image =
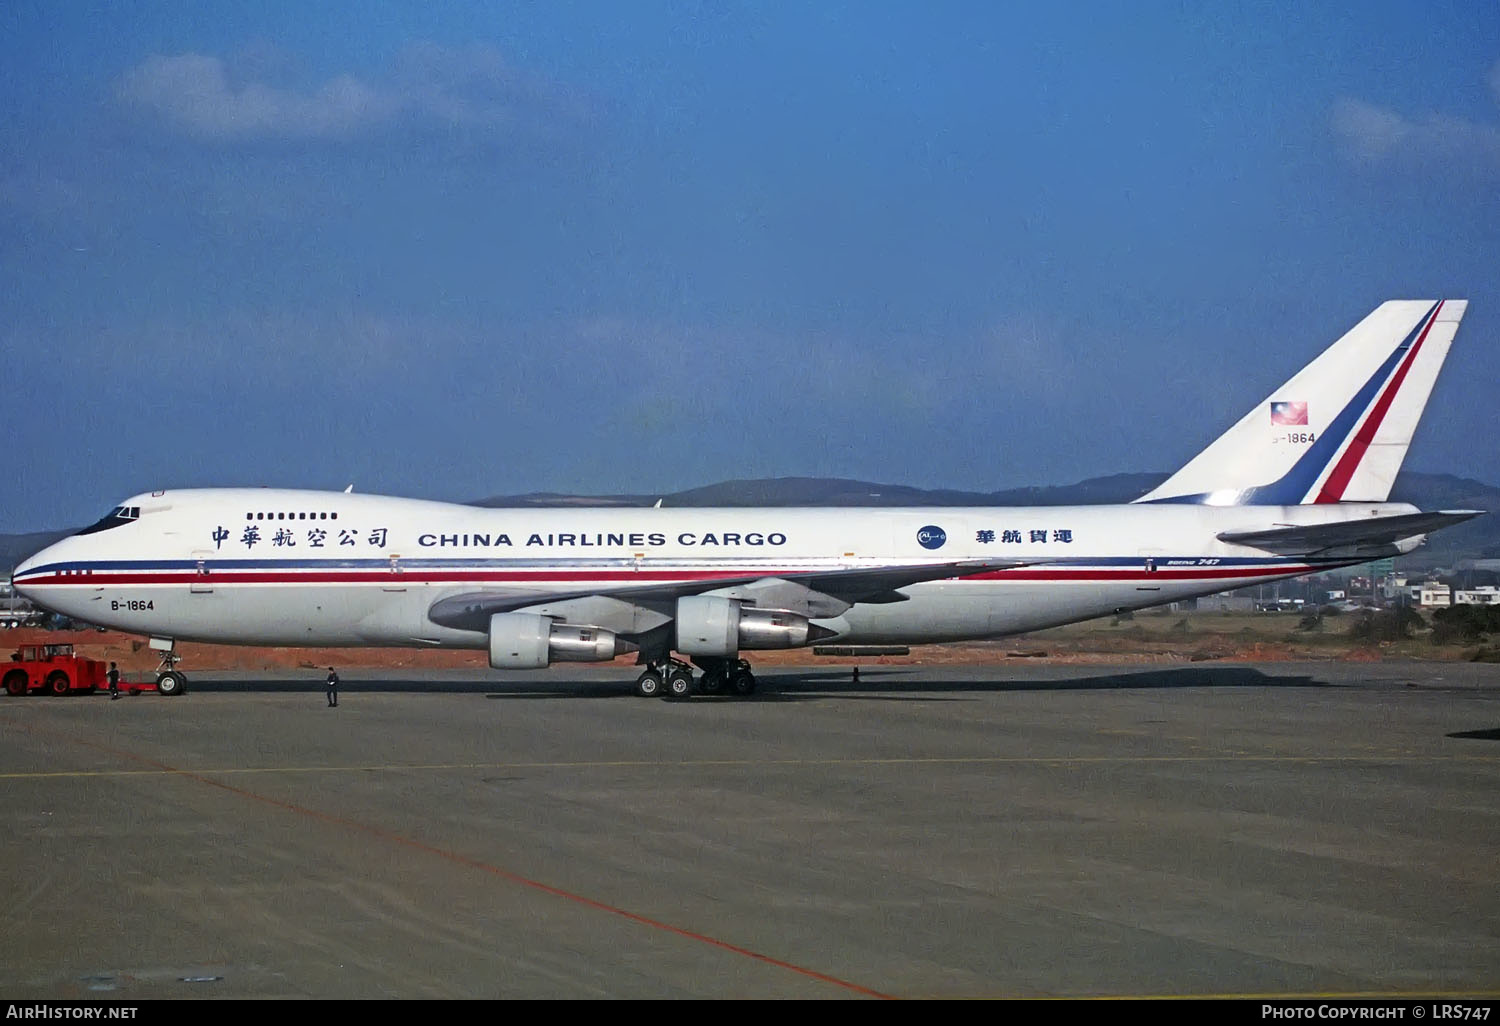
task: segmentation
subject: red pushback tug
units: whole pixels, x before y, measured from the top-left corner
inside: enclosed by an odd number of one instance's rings
[[[33,691],[57,696],[79,693],[92,693],[106,685],[106,662],[75,656],[72,644],[49,644],[43,645],[23,646],[13,653],[10,663],[3,665],[3,686],[9,696],[23,696]],[[136,691],[143,687],[138,684],[126,685],[122,683],[121,688]]]

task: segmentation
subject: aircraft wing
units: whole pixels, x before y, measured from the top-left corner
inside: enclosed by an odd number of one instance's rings
[[[1291,525],[1252,531],[1227,531],[1216,535],[1221,541],[1249,546],[1288,556],[1355,556],[1368,554],[1373,557],[1400,554],[1396,542],[1414,537],[1482,515],[1484,511],[1468,510],[1454,510],[1387,516],[1299,526]]]
[[[937,563],[908,564],[757,575],[586,589],[573,592],[542,591],[534,588],[498,587],[452,596],[435,602],[427,613],[432,622],[459,629],[485,631],[489,616],[544,604],[551,605],[577,599],[604,597],[667,612],[679,597],[733,589],[773,582],[787,584],[852,605],[861,602],[899,601],[897,589],[917,583],[959,577],[1035,564],[1039,561],[975,559]]]

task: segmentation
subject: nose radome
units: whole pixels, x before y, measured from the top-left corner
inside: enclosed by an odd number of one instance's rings
[[[51,552],[56,548],[56,544],[45,548],[22,562],[11,573],[11,583],[16,592],[31,600],[36,596],[28,590],[27,577],[36,575],[37,570],[52,561]]]
[[[10,583],[18,592],[22,592],[24,585],[24,576],[38,565],[37,556],[32,556],[15,567],[10,576]]]

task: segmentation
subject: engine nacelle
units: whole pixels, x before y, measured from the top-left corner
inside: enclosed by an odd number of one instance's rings
[[[489,622],[489,655],[491,667],[498,669],[544,669],[551,661],[568,662],[607,661],[622,653],[636,650],[634,644],[618,639],[613,632],[594,627],[559,623],[550,617],[528,613],[503,613],[492,615]]]
[[[832,633],[814,626],[802,615],[785,611],[744,607],[740,601],[718,596],[687,596],[678,599],[675,622],[677,637],[676,650],[686,655],[730,659],[741,649],[783,649],[805,646],[817,637]]]

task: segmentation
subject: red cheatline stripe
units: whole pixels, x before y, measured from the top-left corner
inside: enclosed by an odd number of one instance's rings
[[[1315,503],[1331,503],[1340,501],[1348,484],[1373,441],[1384,418],[1446,300],[1440,300],[1430,315],[1427,323],[1377,402],[1323,486]]]
[[[25,586],[54,583],[97,587],[105,584],[216,583],[428,583],[473,581],[562,582],[585,581],[667,582],[745,577],[751,571],[608,571],[590,570],[568,571],[432,571],[412,569],[399,571],[284,571],[262,572],[216,571],[203,575],[192,570],[173,572],[124,572],[96,571],[86,583],[70,575],[57,574],[24,580]]]
[[[1009,570],[993,571],[958,579],[960,580],[1093,581],[1126,580],[1216,580],[1220,579],[1294,575],[1306,572],[1310,568],[1305,566],[1274,566],[1254,568],[1245,567],[1207,570],[1191,569],[1146,571],[1141,569],[1103,570],[1084,569],[1078,570]]]
[[[893,996],[724,941],[537,881],[486,862],[365,823],[322,812],[227,784],[203,775],[164,764],[143,756],[69,736],[69,741],[225,791],[256,802],[359,832],[432,855],[467,868],[475,869],[524,887],[601,912],[782,969],[868,997],[893,1000]],[[23,727],[28,732],[52,734]]]
[[[267,584],[286,583],[304,585],[379,583],[384,585],[465,582],[491,583],[612,582],[670,582],[742,578],[744,573],[726,575],[712,572],[537,572],[473,572],[436,574],[413,571],[396,574],[355,572],[345,574],[309,573],[240,573],[228,572],[200,575],[185,571],[181,573],[98,573],[87,583],[88,587],[122,584],[172,585],[191,584]],[[1143,569],[997,570],[950,579],[994,581],[1017,580],[1037,581],[1118,580],[1139,579],[1170,580],[1217,579],[1285,575],[1306,572],[1308,566],[1274,566],[1207,569],[1187,568],[1147,571]],[[27,580],[26,587],[52,584],[74,586],[83,584],[72,577],[55,575]],[[777,576],[775,571],[766,570],[764,576]]]

